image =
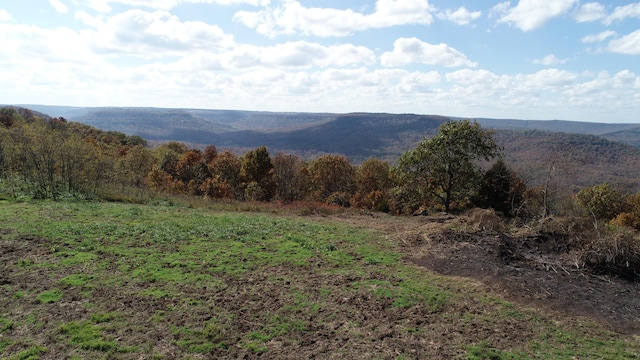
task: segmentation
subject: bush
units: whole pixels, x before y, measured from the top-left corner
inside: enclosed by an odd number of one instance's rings
[[[500,217],[496,213],[493,209],[486,209],[474,208],[467,213],[468,222],[474,229],[479,230],[500,231],[504,231],[504,223]]]
[[[581,189],[576,196],[579,204],[586,209],[589,214],[597,219],[611,220],[612,219],[621,212],[625,205],[625,194],[608,183],[604,183]]]
[[[637,233],[629,229],[620,228],[618,229],[612,229],[605,234],[597,237],[587,244],[583,252],[583,263],[595,271],[595,272],[616,275],[629,280],[640,280],[640,240]]]

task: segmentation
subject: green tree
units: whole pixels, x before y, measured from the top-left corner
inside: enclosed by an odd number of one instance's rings
[[[271,161],[270,155],[265,146],[262,146],[258,148],[247,152],[243,158],[241,168],[240,175],[244,182],[245,187],[251,184],[250,198],[257,200],[261,200],[270,201],[275,194],[275,183],[273,177],[273,165]]]
[[[604,220],[608,221],[614,218],[624,210],[626,198],[625,194],[608,183],[603,183],[581,189],[576,196],[578,203],[589,212],[589,214],[597,220]]]
[[[526,187],[523,180],[518,177],[506,164],[502,158],[499,158],[494,165],[485,172],[482,178],[477,194],[473,200],[474,204],[482,208],[491,208],[507,216],[513,215],[513,211],[517,209],[522,204]]]
[[[481,160],[489,161],[499,155],[500,149],[493,139],[493,132],[484,130],[475,122],[465,121],[450,121],[440,126],[439,131],[434,137],[423,141],[414,149],[406,152],[400,157],[398,167],[402,175],[402,179],[426,196],[436,198],[442,205],[445,212],[449,212],[454,201],[465,201],[475,192],[481,179],[482,171],[478,163]]]

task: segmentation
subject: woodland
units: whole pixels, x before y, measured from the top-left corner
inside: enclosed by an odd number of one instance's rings
[[[502,146],[505,133],[483,128],[478,121],[448,119],[392,162],[372,157],[353,164],[347,156],[335,153],[308,158],[284,152],[272,153],[263,145],[241,153],[211,145],[195,146],[176,141],[150,144],[140,136],[104,130],[60,117],[54,118],[22,107],[0,107],[0,199],[6,212],[21,211],[25,219],[0,219],[0,249],[7,260],[0,271],[0,292],[9,289],[3,301],[11,313],[0,313],[0,335],[22,340],[30,321],[19,314],[39,310],[63,323],[52,328],[41,324],[36,343],[50,342],[49,348],[0,337],[0,353],[66,355],[136,358],[150,355],[133,343],[145,343],[158,359],[201,354],[215,357],[280,358],[294,348],[310,357],[333,353],[358,358],[461,357],[461,351],[469,358],[588,358],[610,353],[602,358],[637,358],[637,347],[590,341],[589,334],[567,336],[538,316],[514,310],[512,304],[480,295],[454,280],[424,280],[415,267],[427,268],[437,274],[477,279],[484,287],[511,300],[560,313],[567,322],[586,316],[634,343],[640,330],[640,194],[636,181],[581,183],[571,180],[578,163],[607,172],[602,164],[622,156],[639,161],[634,151],[590,134],[587,146],[578,135],[557,134],[564,142],[577,144],[571,157],[550,146],[555,141],[533,130],[529,135],[550,152],[536,163],[513,162],[510,152],[530,152],[531,147]],[[260,211],[267,214],[252,217],[224,212],[209,213],[199,210],[200,203]],[[75,319],[93,309],[73,305],[100,298],[110,306],[82,321]],[[331,222],[308,225],[305,218],[276,217],[281,209],[292,209],[302,216],[331,217]],[[67,295],[70,307],[51,315],[48,305],[62,303]],[[164,344],[149,329],[161,329],[172,342]],[[474,299],[447,301],[458,291]],[[486,321],[487,303],[499,314]],[[39,295],[36,301],[21,301],[28,292]],[[177,203],[190,205],[168,210],[160,206]],[[46,225],[30,230],[34,218]],[[61,280],[52,280],[43,273],[56,272]],[[84,339],[74,333],[94,334],[96,338]],[[444,288],[431,295],[429,284]],[[145,330],[137,339],[132,326]],[[127,311],[122,301],[135,298]],[[487,325],[497,318],[501,329]],[[121,347],[113,338],[133,344]],[[384,232],[383,239],[366,231]],[[325,309],[343,309],[339,316]],[[434,344],[424,344],[427,338],[439,339]],[[228,317],[210,317],[216,311]],[[581,322],[575,328],[589,328]]]

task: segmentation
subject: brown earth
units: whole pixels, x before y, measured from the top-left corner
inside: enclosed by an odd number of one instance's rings
[[[415,220],[421,224],[411,231],[406,232],[400,237],[407,255],[412,262],[443,275],[475,279],[481,282],[488,291],[501,295],[505,298],[530,307],[541,308],[564,317],[580,317],[592,319],[619,333],[626,334],[640,334],[640,283],[637,278],[630,279],[589,269],[579,262],[578,249],[574,249],[568,236],[559,234],[510,235],[495,231],[473,229],[468,226],[466,217],[444,216],[421,217]]]

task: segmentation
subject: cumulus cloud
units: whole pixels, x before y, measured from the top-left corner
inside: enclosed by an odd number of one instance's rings
[[[592,2],[581,5],[577,10],[574,15],[575,20],[580,23],[585,22],[590,22],[598,20],[603,19],[607,14],[605,6],[597,2]]]
[[[605,31],[597,34],[589,35],[582,37],[581,40],[582,43],[588,43],[601,42],[607,39],[608,38],[616,35],[616,32],[611,30],[607,30]]]
[[[0,22],[5,22],[10,21],[12,20],[12,16],[4,9],[0,9]]]
[[[68,8],[67,7],[62,1],[58,0],[49,0],[49,4],[59,13],[66,13],[68,12]]]
[[[555,65],[564,64],[568,62],[568,59],[560,59],[555,56],[555,55],[551,54],[539,59],[535,59],[534,58],[533,63],[537,65],[545,65],[543,66]]]
[[[482,16],[482,11],[470,11],[463,6],[454,11],[447,10],[438,14],[439,18],[448,20],[453,22],[459,25],[467,25],[476,20]]]
[[[199,49],[208,49],[212,51],[231,47],[234,43],[233,36],[225,33],[217,26],[198,21],[189,21],[183,22],[176,16],[164,11],[147,12],[135,9],[116,15],[101,23],[95,18],[83,18],[85,22],[92,22],[99,27],[93,35],[95,40],[93,44],[94,49],[100,52],[118,54],[118,53],[136,55],[149,58],[166,56],[168,53]]]
[[[640,30],[637,30],[627,35],[610,41],[608,48],[611,52],[624,54],[631,55],[640,55]]]
[[[0,24],[0,42],[7,57],[14,58],[19,57],[23,59],[35,58],[53,63],[60,62],[69,62],[77,64],[86,61],[95,61],[87,47],[88,41],[79,33],[66,27],[60,27],[53,29],[45,29],[35,26],[19,24],[14,25],[6,24]]]
[[[501,6],[499,9],[505,11],[498,20],[499,23],[506,23],[514,26],[525,32],[537,29],[545,24],[548,20],[567,13],[579,0],[558,0],[550,1],[528,0],[520,0],[516,6],[505,9],[504,3],[497,4]]]
[[[394,67],[414,63],[419,63],[429,65],[436,65],[448,67],[458,67],[463,66],[474,67],[478,64],[469,60],[466,56],[457,50],[445,44],[438,44],[436,45],[424,42],[414,37],[412,38],[403,38],[397,39],[394,43],[394,50],[391,52],[387,52],[381,55],[381,65],[388,67]]]
[[[638,3],[634,3],[622,6],[616,7],[612,13],[603,20],[603,24],[609,25],[616,21],[621,21],[627,18],[640,18],[640,2]]]
[[[432,13],[435,9],[429,4],[428,0],[377,0],[374,13],[365,14],[348,9],[322,8],[309,8],[294,0],[286,0],[280,6],[267,8],[259,11],[239,11],[234,16],[234,20],[264,35],[269,36],[300,34],[324,37],[339,36],[346,36],[355,32],[375,28],[384,28],[398,25],[415,24],[430,24],[433,19]]]
[[[300,68],[323,67],[342,67],[371,64],[375,61],[375,53],[366,47],[347,44],[328,46],[302,41],[297,41],[265,47],[250,45],[243,45],[217,56],[224,68],[233,69],[238,69],[254,67],[277,68]]]

